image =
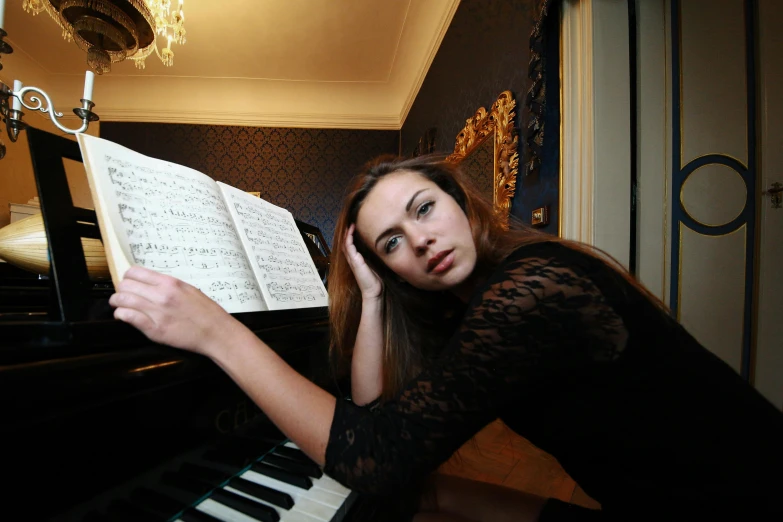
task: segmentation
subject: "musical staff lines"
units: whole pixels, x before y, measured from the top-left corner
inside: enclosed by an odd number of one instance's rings
[[[262,293],[255,279],[252,269],[223,198],[214,181],[203,175],[178,166],[157,161],[152,166],[141,160],[135,161],[109,154],[102,156],[105,179],[110,185],[117,217],[115,228],[126,239],[133,263],[188,281],[229,311],[250,311],[264,308]]]
[[[291,214],[287,211],[229,186],[218,183],[238,231],[246,247],[246,251],[257,278],[262,287],[267,304],[271,307],[290,307],[290,305],[313,306],[327,306],[328,297],[308,251],[305,246]]]

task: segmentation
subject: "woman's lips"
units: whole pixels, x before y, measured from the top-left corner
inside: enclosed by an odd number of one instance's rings
[[[429,260],[427,268],[429,273],[439,274],[444,272],[450,268],[454,261],[454,253],[453,249],[439,252]]]

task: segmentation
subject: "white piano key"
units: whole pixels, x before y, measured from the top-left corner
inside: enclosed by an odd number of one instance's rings
[[[242,496],[270,507],[276,510],[280,516],[280,522],[319,522],[320,519],[315,518],[302,511],[299,507],[297,503],[289,510],[280,507],[229,486],[225,486],[225,490]]]
[[[300,449],[296,444],[291,441],[288,441],[284,443],[284,446],[289,447],[295,449]]]
[[[197,509],[214,517],[219,519],[224,522],[259,522],[259,521],[231,508],[209,498],[207,498],[195,507]]]
[[[345,497],[340,496],[325,490],[314,487],[302,494],[312,500],[336,509],[340,507],[345,502]]]
[[[266,476],[250,470],[239,476],[245,479],[291,495],[295,504],[299,507],[301,511],[313,517],[327,522],[331,521],[336,509],[325,502],[332,503],[332,498],[322,494],[327,492],[316,488],[312,488],[308,490],[302,489]]]
[[[346,498],[352,491],[324,473],[319,479],[313,479],[312,481],[315,487],[326,490]]]
[[[334,508],[338,508],[343,504],[345,497],[322,488],[315,487],[316,479],[312,480],[314,486],[307,490],[292,486],[286,483],[259,473],[258,475],[269,481],[264,485],[282,492],[281,485],[289,486],[294,494],[302,495],[308,499]]]

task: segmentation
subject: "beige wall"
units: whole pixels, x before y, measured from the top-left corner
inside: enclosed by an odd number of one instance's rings
[[[627,267],[629,260],[630,229],[628,224],[630,183],[629,173],[630,161],[629,113],[630,93],[628,73],[629,62],[628,17],[627,3],[620,0],[568,0],[563,3],[562,47],[562,96],[563,126],[562,133],[561,233],[563,237],[595,245]]]
[[[10,223],[9,204],[14,203],[25,203],[37,195],[37,191],[28,144],[26,132],[22,132],[16,143],[11,143],[4,131],[2,138],[7,148],[6,156],[0,162],[0,228]],[[72,196],[75,205],[87,208],[92,208],[92,203],[89,188],[84,170],[81,164],[66,159],[65,165]],[[61,133],[51,122],[42,117],[26,114],[25,119],[33,126],[51,132]],[[90,125],[87,134],[99,136],[99,121]],[[75,127],[79,122],[75,118],[64,122],[65,127]],[[74,139],[70,134],[65,136]]]

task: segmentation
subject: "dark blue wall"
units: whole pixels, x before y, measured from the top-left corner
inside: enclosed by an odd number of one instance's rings
[[[525,96],[531,82],[528,77],[531,32],[539,13],[540,0],[462,0],[402,128],[400,136],[402,154],[411,154],[426,131],[433,127],[437,129],[436,150],[445,153],[453,152],[456,135],[480,106],[489,109],[502,91],[511,90],[517,102],[516,125],[525,120]],[[512,203],[512,213],[528,224],[533,208],[550,205],[551,222],[545,231],[558,233],[559,167],[559,17],[556,2],[551,2],[546,24],[547,105],[543,160],[540,174],[526,177],[518,176],[516,194]],[[520,158],[524,158],[523,137],[520,132]]]

